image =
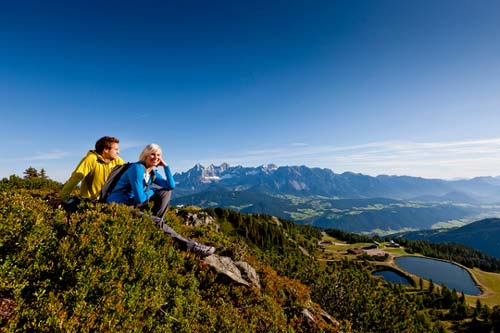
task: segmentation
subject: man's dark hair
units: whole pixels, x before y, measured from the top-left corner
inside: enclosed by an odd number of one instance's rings
[[[104,136],[97,141],[95,145],[95,150],[98,154],[102,154],[104,150],[105,149],[110,149],[112,144],[115,143],[119,143],[119,141],[117,138],[108,136]]]

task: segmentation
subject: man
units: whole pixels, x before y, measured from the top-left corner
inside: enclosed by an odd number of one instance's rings
[[[59,194],[59,200],[67,200],[74,188],[81,182],[80,191],[80,197],[90,199],[97,200],[101,190],[109,175],[112,168],[125,163],[119,156],[119,140],[114,137],[104,136],[97,141],[95,145],[95,150],[90,150],[77,166]]]

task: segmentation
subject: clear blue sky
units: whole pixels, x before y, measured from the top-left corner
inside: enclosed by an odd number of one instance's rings
[[[0,177],[22,173],[27,167],[44,168],[50,178],[65,181],[77,163],[102,135],[118,136],[121,141],[121,157],[134,162],[143,146],[152,141],[161,145],[166,159],[176,172],[185,171],[196,163],[256,166],[269,163],[329,168],[338,173],[349,171],[373,175],[388,174],[443,178],[500,175],[500,1],[494,0],[286,1],[4,1],[0,6]]]

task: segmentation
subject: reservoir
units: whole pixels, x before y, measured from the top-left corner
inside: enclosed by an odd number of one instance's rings
[[[457,265],[452,263],[428,258],[412,256],[403,256],[395,259],[398,266],[403,270],[427,280],[432,279],[433,282],[440,285],[445,285],[450,289],[454,289],[458,292],[462,292],[471,295],[479,295],[481,291],[477,286],[468,271]]]
[[[382,271],[377,271],[372,274],[375,276],[381,276],[387,281],[391,282],[391,283],[407,285],[411,286],[412,284],[411,280],[410,280],[406,277],[394,271],[390,270],[380,270]]]

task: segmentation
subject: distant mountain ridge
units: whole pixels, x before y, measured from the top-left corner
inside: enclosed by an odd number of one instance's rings
[[[424,230],[415,232],[405,233],[400,236],[403,238],[413,240],[426,240],[437,243],[448,242],[458,243],[469,246],[496,257],[500,258],[500,218],[490,218],[470,223],[462,227],[445,230]]]
[[[347,172],[338,174],[329,169],[311,168],[304,166],[277,166],[272,164],[255,167],[232,166],[223,162],[220,166],[210,165],[208,167],[198,164],[186,172],[178,173],[174,175],[177,185],[175,193],[176,197],[202,192],[215,185],[237,191],[247,190],[275,195],[289,194],[302,197],[319,196],[331,198],[386,198],[430,202],[434,201],[439,202],[495,203],[500,201],[500,177],[479,177],[467,180],[457,180],[453,181],[406,176],[396,176],[380,175],[375,177],[357,173]]]

